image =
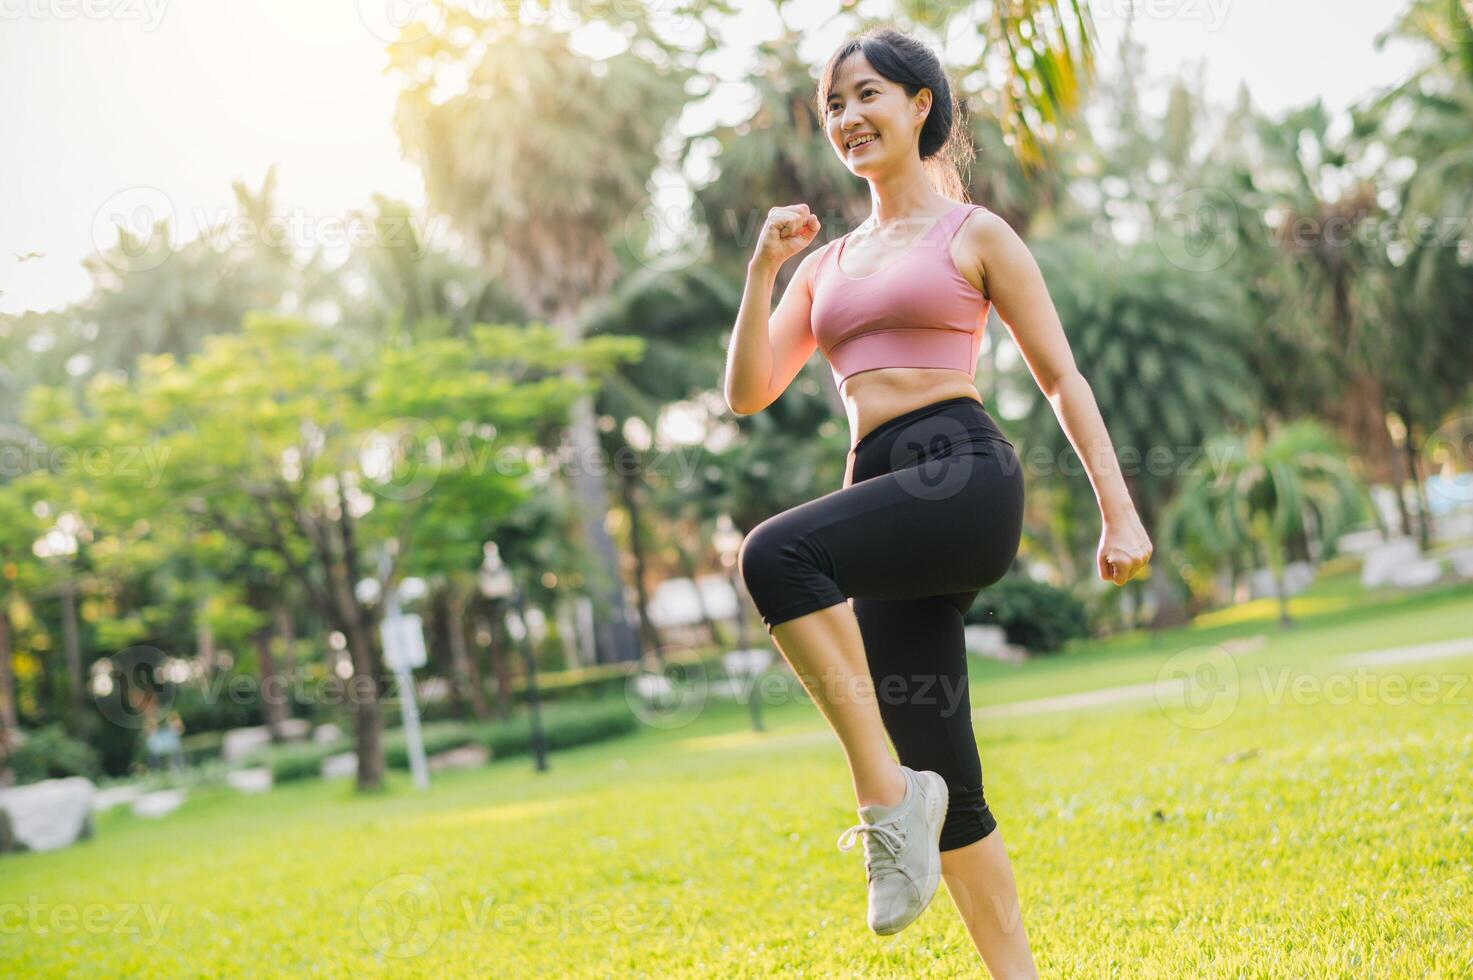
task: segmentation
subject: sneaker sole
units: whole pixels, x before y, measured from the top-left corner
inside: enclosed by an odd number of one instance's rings
[[[932,848],[928,853],[930,860],[924,886],[922,912],[928,906],[940,883],[941,870],[939,852],[939,842],[946,813],[949,807],[949,790],[943,778],[936,772],[927,770],[919,774],[931,784],[928,816],[933,825]]]
[[[933,847],[928,853],[928,863],[925,878],[921,884],[922,900],[914,916],[904,922],[883,931],[876,931],[878,935],[894,935],[915,921],[928,907],[939,886],[941,874],[939,851],[939,841],[946,813],[949,807],[949,789],[941,776],[932,770],[918,771],[917,776],[929,784],[927,803],[927,816],[932,826],[931,842]]]

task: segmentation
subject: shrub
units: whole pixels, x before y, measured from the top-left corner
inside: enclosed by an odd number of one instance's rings
[[[210,761],[219,760],[223,753],[224,731],[207,731],[196,734],[182,736],[181,747],[189,765],[200,765]]]
[[[200,681],[170,685],[172,692],[170,706],[179,714],[186,734],[196,734],[208,731],[222,731],[265,723],[261,702],[255,696],[246,701],[230,696],[232,674],[214,677],[208,684]]]
[[[245,762],[246,767],[264,766],[270,769],[274,782],[279,783],[319,777],[322,763],[326,758],[352,749],[352,743],[346,739],[330,743],[286,743],[264,747],[253,752]]]
[[[631,674],[638,668],[631,662],[593,665],[558,671],[538,671],[537,682],[540,700],[546,705],[552,703],[622,700]],[[699,662],[708,677],[722,677],[720,654],[709,649],[676,651],[669,654],[670,661],[686,664]],[[420,705],[421,719],[426,722],[458,720],[454,703],[447,697]],[[518,673],[513,677],[511,685],[511,700],[518,710],[523,710],[530,699],[525,674]],[[488,676],[485,680],[487,702],[495,700],[495,680]],[[395,709],[386,705],[386,723],[395,719]],[[522,667],[519,654],[516,660],[518,670]]]
[[[8,763],[14,774],[17,784],[31,783],[47,779],[74,776],[84,776],[95,781],[101,777],[101,764],[97,752],[86,743],[67,735],[61,725],[51,725],[28,734],[24,742],[10,753]]]
[[[1084,604],[1071,593],[1021,575],[1008,575],[982,592],[964,620],[969,624],[1002,626],[1010,643],[1022,646],[1034,653],[1055,652],[1071,639],[1088,635],[1088,619]]]
[[[429,756],[476,742],[476,733],[470,726],[457,722],[438,722],[421,726],[421,735],[425,754]],[[396,728],[385,732],[383,742],[386,766],[397,769],[409,769],[409,754],[404,729]]]
[[[594,742],[631,732],[638,722],[623,698],[598,702],[580,700],[542,705],[544,733],[550,750]],[[531,753],[531,716],[524,711],[508,721],[473,725],[457,722],[436,722],[423,725],[421,731],[426,757],[469,744],[485,745],[493,759]],[[251,754],[243,765],[269,767],[276,783],[319,777],[322,761],[329,756],[353,750],[353,740],[345,738],[329,744],[289,743],[262,747]],[[384,731],[383,740],[386,767],[403,770],[409,769],[408,749],[402,727]]]
[[[626,702],[621,699],[616,701],[553,703],[542,707],[543,731],[549,750],[599,741],[633,731],[638,723]],[[478,740],[488,748],[493,759],[530,753],[532,741],[530,713],[522,713],[508,721],[479,726],[476,730]]]

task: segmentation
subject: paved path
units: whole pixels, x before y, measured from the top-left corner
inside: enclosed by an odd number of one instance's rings
[[[1100,705],[1154,698],[1158,689],[1157,683],[1153,681],[1093,690],[1064,695],[986,706],[973,711],[971,716],[975,719],[1014,716],[1072,710]]]
[[[987,706],[974,710],[971,717],[978,719],[1022,716],[1083,709],[1103,705],[1148,700],[1157,697],[1162,685],[1172,683],[1168,681],[1150,681],[1055,696]],[[1473,654],[1473,636],[1451,640],[1346,654],[1332,661],[1345,666],[1390,666]],[[791,733],[764,739],[763,744],[781,743],[798,745],[825,741],[835,738],[828,728]]]
[[[1154,681],[1093,690],[1071,694],[989,706],[972,711],[974,719],[1027,715],[1080,709],[1101,705],[1152,699],[1158,695],[1158,683]],[[1444,641],[1353,653],[1340,656],[1333,662],[1346,666],[1389,666],[1473,654],[1473,636]]]
[[[1398,664],[1465,655],[1473,652],[1473,637],[1465,637],[1452,640],[1350,654],[1340,657],[1341,664],[1366,666]]]

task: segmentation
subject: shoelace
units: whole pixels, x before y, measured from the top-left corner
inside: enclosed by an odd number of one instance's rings
[[[899,850],[905,845],[905,834],[895,829],[898,825],[898,820],[881,823],[861,822],[843,831],[837,842],[840,850],[845,851],[852,849],[860,833],[867,833],[865,855],[868,875],[871,879],[877,870],[884,868],[901,871],[898,861]],[[870,846],[878,841],[879,848]]]

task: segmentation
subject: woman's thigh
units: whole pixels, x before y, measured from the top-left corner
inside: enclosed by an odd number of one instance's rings
[[[921,460],[917,464],[859,481],[776,516],[788,534],[802,545],[847,598],[900,599],[952,595],[956,604],[1003,577],[1016,555],[1022,530],[1023,484],[1021,469],[1010,446],[995,444],[939,458]]]

